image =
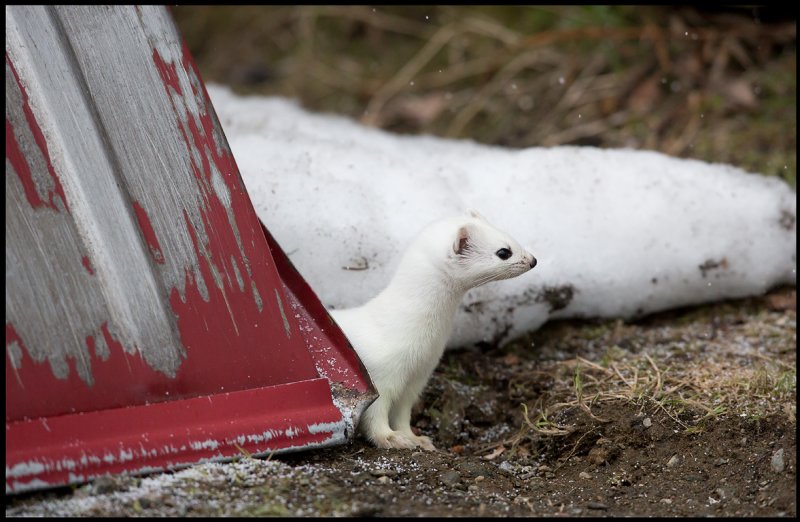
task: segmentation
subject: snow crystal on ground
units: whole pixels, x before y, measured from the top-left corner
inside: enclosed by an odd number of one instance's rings
[[[270,481],[285,478],[294,483],[300,476],[313,477],[325,468],[295,468],[280,461],[246,458],[224,463],[203,463],[171,473],[158,473],[138,479],[130,476],[104,477],[100,479],[110,483],[107,492],[98,492],[97,481],[80,486],[71,494],[55,494],[44,496],[40,502],[24,502],[6,510],[6,517],[25,516],[62,517],[95,516],[110,513],[138,513],[151,507],[157,509],[160,516],[184,516],[201,502],[204,508],[224,508],[224,512],[230,514],[250,510],[264,502],[258,493],[251,495],[239,492],[223,506],[216,506],[225,495],[216,491],[222,488],[229,491],[233,485],[247,492]]]
[[[257,213],[326,306],[340,308],[360,305],[385,287],[405,247],[427,223],[470,207],[478,209],[494,225],[512,235],[538,258],[538,267],[523,276],[474,289],[467,294],[458,313],[451,345],[506,339],[538,327],[552,317],[625,317],[714,300],[760,294],[775,285],[796,283],[796,193],[782,180],[747,173],[731,166],[675,158],[649,151],[568,147],[512,149],[427,136],[402,136],[370,128],[342,117],[308,113],[286,98],[238,97],[225,87],[210,85],[208,90]]]

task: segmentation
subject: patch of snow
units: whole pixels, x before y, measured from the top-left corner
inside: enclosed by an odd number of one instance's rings
[[[731,166],[670,157],[658,152],[569,146],[520,150],[427,136],[402,136],[371,128],[339,116],[311,114],[289,100],[269,97],[238,97],[224,86],[207,86],[256,212],[327,307],[343,308],[361,305],[385,287],[405,247],[427,223],[470,207],[478,209],[491,223],[513,236],[539,259],[536,269],[522,276],[471,290],[458,313],[450,345],[508,339],[538,327],[552,317],[628,317],[702,302],[760,294],[777,284],[796,284],[796,194],[783,180],[752,174]]]

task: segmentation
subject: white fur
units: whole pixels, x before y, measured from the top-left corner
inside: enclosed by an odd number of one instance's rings
[[[392,280],[382,292],[361,307],[331,311],[332,316],[345,333],[366,367],[380,396],[362,415],[359,425],[360,431],[377,446],[387,448],[411,448],[419,446],[428,450],[435,449],[429,438],[416,436],[410,426],[411,409],[439,361],[451,332],[456,311],[463,296],[470,289],[488,282],[517,276],[531,269],[536,259],[508,235],[496,229],[474,210],[467,215],[455,216],[433,223],[424,229],[407,249]],[[510,249],[513,255],[505,261],[495,254],[502,248]]]

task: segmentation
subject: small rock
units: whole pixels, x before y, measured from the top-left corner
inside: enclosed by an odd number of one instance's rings
[[[380,476],[377,480],[378,483],[385,484],[389,483],[391,480],[389,476],[383,475],[385,476]]]
[[[509,473],[513,473],[514,469],[514,467],[510,462],[506,461],[504,461],[498,466],[501,470],[506,472]],[[541,471],[541,466],[540,469]]]
[[[660,504],[661,503],[669,505],[672,504],[672,500],[669,498],[664,498],[660,500]]]
[[[485,476],[481,475],[479,475],[474,479],[476,483],[485,480]]]
[[[652,422],[650,418],[648,417],[642,421],[643,426],[646,428],[648,428],[652,426]]]
[[[766,305],[773,311],[796,310],[796,292],[792,291],[791,293],[786,295],[774,294],[766,296]]]
[[[676,454],[671,457],[667,463],[667,466],[671,468],[677,466],[680,462],[680,457]]]
[[[439,476],[439,480],[445,485],[452,486],[458,483],[461,479],[460,474],[455,471],[449,471],[443,473]]]
[[[580,478],[585,479],[592,479],[592,475],[586,472],[581,472],[579,475]]]
[[[717,488],[715,491],[720,500],[726,499],[727,498],[727,494],[725,490],[722,488]]]
[[[468,487],[468,491],[473,492],[477,492],[480,488],[476,485],[473,484]]]
[[[383,509],[383,506],[376,504],[356,503],[351,509],[350,516],[355,517],[373,517],[376,515],[380,514]]]
[[[717,467],[719,467],[725,465],[729,463],[729,459],[723,458],[719,458],[714,462],[714,466]]]
[[[74,491],[73,496],[76,498],[83,498],[91,496],[93,493],[91,484],[86,484],[79,487]]]
[[[608,506],[602,503],[594,501],[590,501],[587,505],[587,508],[595,510],[607,510]]]
[[[475,477],[481,475],[487,475],[493,472],[493,466],[484,464],[479,462],[465,461],[457,464],[456,467],[458,471],[464,475],[471,477]]]
[[[362,484],[372,476],[369,473],[365,472],[360,472],[352,476],[352,479],[355,484]]]
[[[587,460],[591,463],[599,466],[611,460],[613,453],[612,448],[600,446],[598,441],[598,446],[592,448],[589,452],[587,456]]]
[[[156,494],[152,493],[151,494],[144,496],[139,499],[140,505],[143,509],[148,509],[157,505],[162,504],[160,496]]]
[[[379,469],[370,471],[370,475],[377,477],[384,477],[382,476],[392,477],[397,475],[397,472],[393,470],[387,469]]]
[[[106,494],[114,491],[115,487],[115,482],[111,477],[107,476],[103,476],[96,479],[93,483],[93,489],[95,494]]]
[[[785,468],[784,457],[784,450],[781,448],[774,452],[771,459],[771,466],[773,471],[777,473],[783,472]]]

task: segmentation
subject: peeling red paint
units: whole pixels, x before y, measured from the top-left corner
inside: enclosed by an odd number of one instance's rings
[[[363,394],[370,390],[371,383],[366,369],[342,331],[334,322],[307,282],[302,277],[267,229],[262,223],[262,229],[281,277],[282,282],[299,323],[305,326],[300,328],[308,349],[315,361],[317,369],[332,382],[336,382]]]
[[[148,248],[155,262],[159,264],[165,264],[165,259],[159,242],[151,222],[147,213],[141,205],[136,201],[132,201],[132,205],[141,231],[148,246]]]
[[[30,355],[27,349],[23,349],[20,366],[17,370],[21,383],[15,378],[9,360],[6,366],[6,397],[14,397],[13,401],[6,401],[6,421],[16,421],[26,417],[33,418],[82,411],[89,411],[131,405],[131,396],[141,395],[141,403],[163,400],[163,388],[170,382],[166,376],[150,368],[138,353],[130,354],[124,351],[121,344],[113,340],[108,331],[107,322],[99,327],[100,332],[94,336],[87,336],[85,340],[87,347],[93,348],[87,354],[94,381],[90,387],[77,374],[74,357],[66,357],[69,370],[66,380],[56,378],[48,360],[35,361]],[[109,350],[109,358],[101,360],[95,351],[95,338],[104,334]],[[36,393],[23,393],[25,382],[36,386]],[[9,327],[7,323],[7,345],[9,337]]]
[[[83,256],[82,259],[82,263],[84,267],[90,275],[94,275],[94,271],[92,267],[91,262],[88,256]]]
[[[236,310],[242,339],[237,337],[228,314],[219,310],[223,290],[209,284],[210,302],[204,301],[193,278],[187,273],[185,304],[181,299],[176,288],[171,291],[170,302],[178,315],[178,326],[188,354],[174,379],[152,369],[138,352],[129,355],[111,333],[107,322],[100,325],[98,334],[85,339],[95,384],[90,387],[77,375],[74,359],[68,357],[69,373],[65,380],[55,378],[47,360],[37,361],[32,359],[12,325],[6,325],[6,345],[16,340],[21,348],[22,357],[18,373],[22,383],[36,383],[37,394],[22,393],[24,388],[15,377],[9,360],[6,366],[6,396],[15,398],[6,404],[6,420],[68,413],[72,411],[89,411],[196,397],[203,394],[242,390],[254,387],[317,378],[317,374],[306,348],[281,349],[275,348],[286,339],[282,332],[275,340],[279,317],[259,314],[251,299],[249,307],[238,306]],[[96,352],[96,339],[101,334],[109,350],[109,357],[103,361]],[[206,260],[198,253],[202,275],[207,282],[213,280]],[[270,335],[269,323],[277,319],[276,327]],[[190,227],[196,251],[196,235]],[[208,329],[197,326],[208,324]]]
[[[23,343],[21,339],[14,328],[12,324],[6,323],[5,337],[5,341],[6,347],[15,342],[22,348],[24,347]]]
[[[166,87],[171,87],[178,94],[183,94],[177,74],[176,64],[172,63],[166,63],[161,57],[157,50],[153,48],[153,60]],[[167,94],[170,95],[169,89],[167,89]]]
[[[66,379],[55,378],[48,360],[37,361],[32,359],[12,324],[6,324],[6,346],[16,341],[22,348],[18,381],[7,352],[6,377],[6,397],[14,397],[6,406],[6,421],[79,412],[84,412],[184,399],[210,394],[241,390],[273,384],[319,378],[311,363],[305,364],[302,356],[309,357],[306,349],[301,353],[275,353],[266,347],[272,345],[272,339],[259,339],[248,345],[237,345],[230,336],[230,330],[225,328],[225,321],[218,321],[220,312],[208,304],[193,317],[201,323],[207,322],[209,329],[187,334],[191,356],[185,359],[176,377],[172,378],[151,368],[137,350],[133,353],[126,352],[122,343],[113,336],[107,323],[100,324],[97,335],[85,337],[94,383],[90,387],[78,375],[73,358],[67,357],[69,372]],[[97,341],[101,336],[108,348],[109,355],[104,361],[96,351]],[[204,302],[194,286],[189,292],[194,303]],[[36,393],[24,393],[24,383],[35,383]],[[174,289],[170,301],[181,301]],[[270,320],[266,318],[260,322],[262,330],[268,331],[264,324]],[[185,304],[185,308],[194,308],[194,304]]]
[[[177,316],[178,326],[187,354],[175,378],[153,370],[137,350],[132,354],[125,351],[122,343],[114,338],[107,322],[99,325],[97,334],[85,339],[94,382],[90,387],[78,376],[73,358],[67,358],[69,373],[66,379],[56,379],[47,360],[33,361],[12,325],[6,324],[7,345],[15,340],[20,344],[22,356],[17,380],[9,360],[6,366],[6,397],[14,397],[6,406],[6,421],[56,415],[79,411],[85,412],[183,399],[209,394],[249,389],[255,387],[318,378],[313,362],[301,338],[297,336],[297,346],[289,347],[278,312],[267,313],[268,305],[277,308],[273,293],[265,293],[264,310],[260,314],[250,296],[240,292],[237,285],[225,287],[235,311],[240,335],[237,335],[230,316],[225,309],[223,291],[212,283],[208,285],[209,301],[203,299],[191,274],[186,274],[185,303],[175,288],[170,292],[170,303]],[[200,265],[200,272],[206,281],[213,281],[208,263],[199,253],[196,234],[185,217]],[[109,351],[108,359],[102,360],[95,351],[96,339],[103,336]],[[36,383],[37,394],[23,393],[25,383]],[[266,270],[257,263],[253,270]],[[241,293],[239,301],[233,299],[235,293]]]
[[[241,455],[241,450],[258,455],[287,448],[321,445],[333,436],[342,421],[342,414],[333,406],[327,380],[318,378],[312,380],[178,401],[47,418],[46,424],[37,419],[11,423],[6,426],[6,489],[24,490],[27,482],[37,480],[54,485],[73,483],[76,476],[82,481],[107,473],[120,473],[138,469],[150,470],[169,469],[207,459],[229,458]],[[33,465],[42,469],[34,475],[26,471]],[[180,437],[176,436],[176,426],[180,426]]]
[[[234,160],[227,146],[221,147],[222,153],[218,155],[213,142],[214,130],[213,109],[204,82],[200,81],[200,76],[187,45],[183,42],[183,66],[189,75],[197,80],[191,82],[193,93],[197,94],[194,85],[198,84],[202,90],[202,106],[206,109],[200,118],[201,128],[196,125],[194,119],[189,118],[188,124],[196,145],[201,150],[207,146],[231,194],[232,201],[239,204],[243,212],[234,213],[242,235],[241,242],[249,259],[253,259],[255,247],[265,240],[273,262],[280,276],[280,289],[296,315],[295,319],[303,322],[309,329],[301,329],[303,341],[317,368],[324,371],[327,378],[361,393],[369,392],[373,388],[368,373],[342,331],[333,321],[316,295],[256,216]],[[253,218],[258,224],[255,230],[249,225]],[[256,232],[245,237],[245,232]]]
[[[184,210],[186,229],[192,240],[197,260],[209,294],[208,303],[203,299],[188,272],[186,277],[184,301],[175,288],[171,290],[170,303],[176,315],[182,343],[190,351],[220,350],[224,345],[233,349],[238,346],[269,344],[269,361],[262,370],[266,382],[278,383],[317,376],[312,360],[300,338],[290,339],[283,334],[278,303],[273,297],[279,279],[269,256],[265,256],[266,244],[249,198],[241,185],[239,173],[227,146],[216,147],[212,115],[207,95],[200,99],[201,115],[179,110],[174,105],[182,102],[170,96],[178,127],[186,143],[188,156],[192,161],[193,172],[205,205],[199,209],[204,230],[215,232],[208,235],[209,243],[200,248],[196,231]],[[213,263],[220,272],[230,273],[231,256],[243,266],[250,264],[250,270],[241,272],[244,290],[229,276],[223,280],[221,289],[214,282],[209,263]],[[155,49],[153,58],[169,96],[171,88],[178,91],[175,64],[166,64]],[[236,229],[230,224],[227,210],[213,189],[212,162],[229,192]],[[183,67],[186,73],[194,76],[201,83],[187,50],[184,46]],[[251,289],[254,283],[264,309],[260,311]],[[199,152],[200,165],[195,164],[192,148]],[[188,119],[184,123],[179,115],[185,113]],[[240,241],[236,241],[236,231],[240,234]],[[178,373],[184,373],[184,364]],[[191,352],[190,361],[196,356]]]
[[[24,389],[24,385],[17,371],[14,367],[11,357],[11,352],[9,346],[16,343],[21,353],[22,357],[25,357],[26,349],[22,340],[11,323],[6,323],[6,353],[7,357],[6,366],[6,397],[9,397],[9,393],[12,388],[12,380],[17,384],[16,389],[20,390]],[[9,421],[8,410],[8,404],[6,407],[6,420]]]
[[[320,373],[349,388],[370,391],[368,376],[319,303],[308,305],[311,293],[281,279],[286,273],[272,255],[195,65],[184,42],[180,59],[167,64],[154,48],[151,56],[173,110],[176,140],[185,142],[187,163],[196,182],[182,188],[202,201],[198,208],[176,208],[165,216],[137,201],[131,202],[143,237],[156,263],[150,267],[157,276],[177,267],[167,265],[154,226],[171,221],[176,226],[158,229],[165,248],[177,234],[191,239],[194,258],[184,269],[184,284],[165,288],[181,344],[180,363],[174,376],[154,370],[143,356],[159,355],[164,346],[130,346],[126,331],[110,312],[96,324],[80,324],[84,342],[78,358],[57,353],[35,356],[53,359],[34,360],[12,324],[6,324],[6,434],[7,490],[41,487],[35,481],[58,485],[104,474],[154,469],[240,455],[240,447],[253,454],[338,442],[346,436],[342,413],[333,403],[328,382]],[[6,119],[6,154],[22,183],[30,205],[69,210],[38,122],[33,116],[26,93],[7,52],[7,72],[10,67],[21,93],[24,116],[32,134],[20,127],[21,113]],[[341,364],[331,364],[328,344],[321,345],[305,331],[298,332],[298,321],[321,322],[312,333],[337,344]],[[38,193],[35,181],[48,176],[31,170],[45,164],[53,183],[48,194]],[[84,382],[76,370],[78,362],[90,366],[91,383]],[[82,266],[93,276],[99,259],[82,256]],[[47,468],[43,473],[25,471],[26,463],[40,463]],[[361,403],[344,406],[350,423]],[[53,367],[67,370],[66,379],[55,378]],[[144,96],[161,98],[151,84]],[[107,463],[104,454],[121,456]],[[95,461],[80,462],[87,455],[96,456]],[[163,152],[175,153],[173,142]],[[36,163],[23,155],[36,153]],[[17,475],[7,472],[19,464]],[[23,338],[31,331],[19,328]],[[169,119],[157,122],[170,127]]]
[[[16,344],[23,359],[26,355],[27,350],[22,340],[11,323],[6,323],[6,330],[5,337],[7,361],[6,364],[6,396],[7,398],[10,388],[11,380],[15,381],[19,387],[24,388],[18,373],[14,367],[11,358],[11,353],[9,349],[9,345]],[[6,418],[8,419],[8,413]]]
[[[256,374],[259,382],[277,384],[318,377],[306,347],[296,341],[294,347],[286,336],[279,332],[280,318],[277,311],[271,316],[265,313],[268,307],[277,307],[273,294],[266,293],[264,310],[260,313],[247,291],[241,292],[237,285],[224,284],[222,289],[214,284],[208,261],[200,254],[197,235],[189,219],[185,214],[185,221],[196,252],[201,274],[207,285],[209,300],[204,300],[190,272],[186,272],[184,300],[174,287],[170,295],[170,304],[176,315],[180,337],[188,356],[178,372],[178,378],[188,378],[194,374],[201,374],[212,364],[216,371],[209,379],[228,390],[235,386],[237,390],[246,386],[247,382],[242,382],[243,365],[247,365],[246,373]],[[235,314],[233,318],[225,309],[226,295]],[[221,365],[220,357],[226,357],[226,363]]]
[[[198,270],[206,284],[209,300],[203,299],[192,271],[187,271],[183,299],[176,288],[169,289],[169,297],[185,352],[183,361],[174,378],[152,369],[138,351],[127,353],[121,342],[113,337],[108,323],[99,324],[89,342],[96,344],[101,334],[109,348],[109,357],[103,362],[92,349],[88,355],[94,382],[91,387],[81,380],[74,368],[74,360],[66,359],[71,371],[65,380],[55,378],[47,361],[33,361],[25,349],[18,372],[22,383],[35,382],[38,389],[37,395],[20,393],[21,387],[7,366],[6,392],[16,398],[7,405],[7,419],[64,414],[73,411],[89,411],[190,398],[205,394],[241,390],[254,387],[317,378],[318,374],[302,337],[296,334],[290,339],[285,335],[275,292],[277,288],[288,314],[289,304],[270,256],[265,239],[246,192],[241,187],[237,168],[225,145],[219,154],[213,138],[213,123],[207,100],[199,126],[192,120],[187,133],[176,114],[176,121],[184,136],[188,152],[193,142],[201,152],[201,166],[193,165],[198,188],[206,205],[200,209],[202,224],[208,234],[208,243],[202,246],[187,213],[183,211],[186,232],[192,239]],[[231,206],[244,254],[240,250],[226,209],[211,187],[212,161],[230,192]],[[148,245],[156,258],[161,249],[147,214],[138,202],[132,204]],[[250,270],[242,270],[243,291],[233,277],[223,278],[221,288],[214,283],[210,262],[222,273],[232,272],[231,256],[242,268],[249,264]],[[261,295],[261,309],[252,294],[253,285]]]
[[[32,177],[28,163],[20,151],[16,138],[13,132],[13,126],[6,117],[6,156],[10,158],[25,188],[26,196],[33,207],[46,206],[59,212],[54,200],[56,195],[60,198],[66,211],[69,212],[68,204],[60,180],[53,167],[48,148],[44,135],[34,115],[30,106],[28,95],[7,52],[6,53],[6,61],[15,79],[23,100],[23,111],[31,133],[46,162],[48,172],[53,180],[54,190],[48,190],[48,201],[44,202],[39,195]],[[12,156],[9,156],[9,145],[11,145]],[[30,193],[31,189],[35,193],[35,197]],[[10,134],[12,143],[8,143]],[[19,158],[14,159],[18,153]]]
[[[6,117],[6,158],[10,161],[14,171],[20,179],[22,185],[27,199],[30,205],[35,208],[49,205],[41,199],[34,183],[29,164],[22,153],[10,122]]]
[[[99,354],[97,354],[96,348],[96,344],[93,336],[90,335],[85,337],[85,343],[86,345],[89,350],[90,355],[92,355],[99,358]]]

